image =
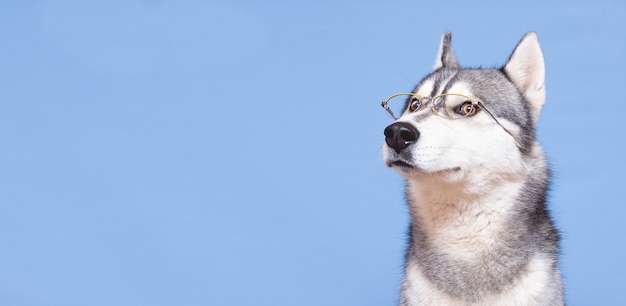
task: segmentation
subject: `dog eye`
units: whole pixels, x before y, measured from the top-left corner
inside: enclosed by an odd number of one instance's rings
[[[420,109],[421,105],[421,104],[420,100],[416,97],[413,97],[411,100],[410,105],[409,103],[409,108],[411,112],[414,112]]]
[[[461,105],[459,112],[460,111],[461,116],[470,116],[474,115],[477,111],[477,106],[472,103],[473,102],[467,101]]]

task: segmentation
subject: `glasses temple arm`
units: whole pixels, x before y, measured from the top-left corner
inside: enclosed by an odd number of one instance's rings
[[[519,147],[517,148],[523,149],[523,147],[516,136],[500,123],[494,115],[479,101],[477,101],[477,103],[496,123],[503,128],[504,131],[508,134],[514,139],[516,144]]]

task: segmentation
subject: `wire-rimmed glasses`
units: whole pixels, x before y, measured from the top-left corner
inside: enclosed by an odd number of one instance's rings
[[[380,104],[387,112],[389,116],[395,120],[400,119],[396,114],[403,114],[405,111],[410,112],[416,112],[425,108],[428,104],[432,105],[431,110],[437,116],[447,119],[458,119],[474,115],[479,108],[485,109],[483,105],[477,100],[466,95],[453,93],[446,93],[438,95],[434,97],[423,97],[415,93],[398,93],[391,96]]]
[[[454,93],[445,93],[432,97],[423,97],[416,93],[403,92],[392,95],[382,102],[381,105],[386,111],[389,116],[395,120],[400,118],[395,114],[413,113],[424,109],[429,104],[431,104],[431,111],[437,116],[446,119],[452,120],[470,117],[478,113],[479,110],[483,110],[514,139],[519,147],[519,143],[516,137],[499,122],[496,118],[479,100],[466,95]]]

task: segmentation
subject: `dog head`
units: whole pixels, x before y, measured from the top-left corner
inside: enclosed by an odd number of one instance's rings
[[[499,69],[485,69],[463,68],[459,65],[451,45],[451,34],[447,31],[443,36],[433,71],[422,80],[411,93],[402,96],[404,106],[401,114],[397,114],[396,121],[385,129],[385,141],[383,149],[383,157],[386,165],[394,168],[406,179],[435,175],[450,180],[461,180],[479,171],[484,176],[514,174],[524,170],[528,158],[537,147],[534,130],[542,107],[545,101],[544,72],[543,56],[535,33],[527,33],[520,41],[505,65]]]

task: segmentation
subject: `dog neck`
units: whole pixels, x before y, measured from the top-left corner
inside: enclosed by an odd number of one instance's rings
[[[469,256],[473,258],[482,255],[474,251],[488,249],[492,244],[500,242],[501,232],[505,230],[505,225],[507,220],[516,209],[512,209],[524,183],[523,179],[517,176],[512,176],[504,179],[500,178],[491,180],[482,184],[472,183],[467,180],[463,180],[451,182],[441,177],[431,177],[415,178],[407,181],[407,195],[413,228],[423,235],[422,239],[436,243],[437,247],[446,253],[462,257]]]

